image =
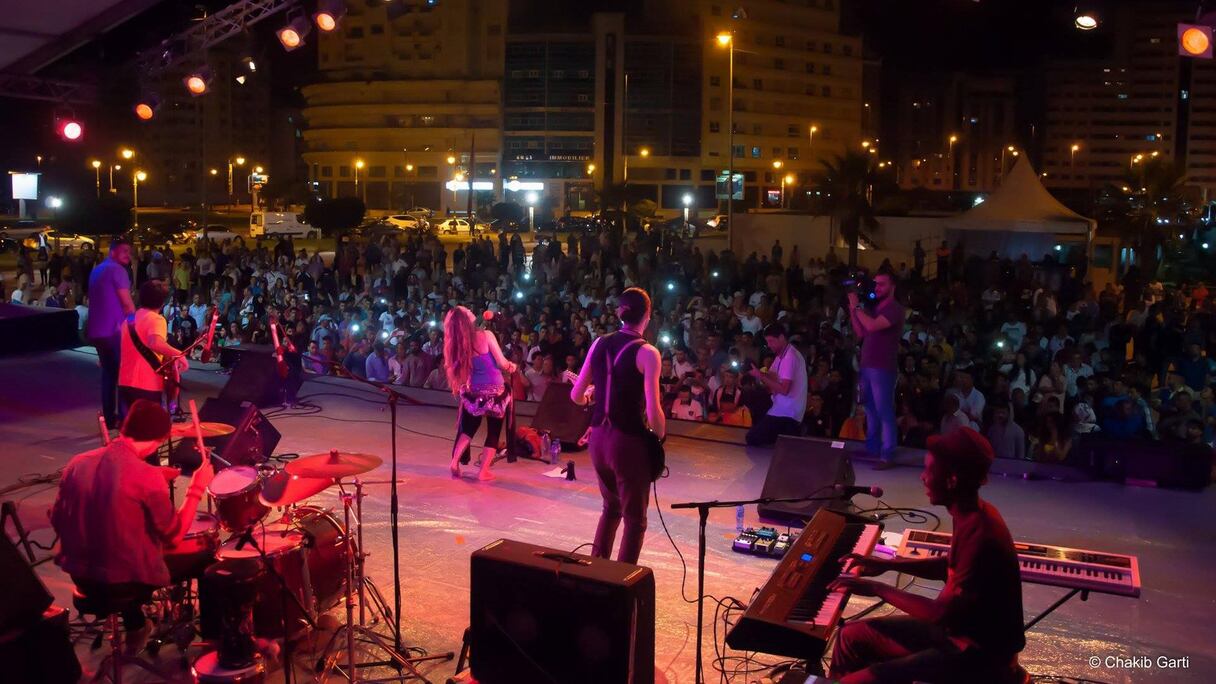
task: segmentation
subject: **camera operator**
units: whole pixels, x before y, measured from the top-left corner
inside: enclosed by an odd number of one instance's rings
[[[858,399],[866,412],[866,445],[869,452],[881,458],[874,468],[881,470],[893,467],[893,457],[898,441],[898,430],[895,413],[895,392],[899,343],[905,320],[905,309],[896,299],[894,275],[885,268],[874,277],[874,308],[871,314],[860,301],[860,295],[854,287],[848,294],[851,324],[854,332],[861,341],[858,387],[860,395]]]

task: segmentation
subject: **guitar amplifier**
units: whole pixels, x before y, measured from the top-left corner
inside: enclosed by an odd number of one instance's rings
[[[654,681],[655,588],[653,574],[648,568],[502,539],[474,552],[471,558],[471,667],[474,678],[481,684],[525,682],[565,682],[629,684],[649,684]]]

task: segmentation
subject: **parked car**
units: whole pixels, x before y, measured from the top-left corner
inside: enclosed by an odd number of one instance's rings
[[[571,216],[564,216],[557,220],[556,230],[559,232],[586,232],[593,233],[598,232],[600,226],[597,222],[590,218],[583,218]]]
[[[48,229],[32,234],[23,241],[25,248],[34,249],[45,247],[51,248],[72,247],[78,249],[96,249],[96,243],[94,238],[77,234]]]
[[[266,212],[259,211],[251,213],[249,227],[249,237],[256,238],[265,235],[290,235],[294,237],[315,238],[320,237],[320,231],[303,220],[301,215],[291,212]]]
[[[468,234],[472,234],[472,228],[470,223],[467,219],[459,218],[449,218],[437,224],[436,229],[440,234],[458,234],[463,233]]]
[[[44,222],[30,219],[18,219],[18,220],[5,223],[0,229],[0,235],[20,242],[31,235],[38,232],[49,230],[51,226]]]
[[[423,207],[414,207],[403,213],[407,215],[426,220],[433,218],[434,214],[434,210]]]
[[[405,230],[423,230],[429,226],[425,218],[420,217],[408,214],[401,214],[385,217],[384,222]]]
[[[169,243],[174,244],[183,244],[193,241],[198,225],[193,220],[180,220],[141,225],[130,229],[126,232],[125,236],[134,243],[141,246]]]
[[[234,231],[231,227],[221,224],[207,224],[206,239],[218,242],[239,238],[244,239],[244,236]],[[203,239],[203,230],[199,229],[194,234],[193,240]]]

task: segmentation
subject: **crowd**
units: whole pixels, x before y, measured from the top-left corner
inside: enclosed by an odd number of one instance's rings
[[[219,312],[218,344],[269,343],[269,320],[279,321],[296,349],[320,360],[305,360],[307,371],[329,374],[335,364],[354,374],[400,385],[447,389],[441,361],[443,312],[459,303],[487,316],[481,322],[496,333],[506,356],[523,370],[509,378],[515,398],[539,401],[550,384],[573,381],[594,338],[616,329],[615,298],[625,287],[640,286],[651,292],[656,307],[649,336],[663,352],[661,380],[666,412],[673,418],[747,426],[770,410],[771,393],[747,370],[768,368],[774,359],[760,332],[767,323],[781,322],[806,361],[808,394],[802,428],[807,436],[865,438],[865,415],[856,402],[857,361],[846,301],[848,270],[834,255],[808,259],[776,242],[767,254],[716,253],[675,235],[608,231],[543,237],[528,250],[519,235],[486,236],[456,247],[422,235],[387,236],[373,242],[342,241],[331,260],[295,247],[290,240],[199,242],[176,253],[165,246],[141,248],[133,262],[133,284],[155,277],[167,280],[174,295],[165,312],[172,344],[183,348],[205,330],[213,308]],[[927,436],[967,425],[987,433],[1000,457],[1068,463],[1085,435],[1212,444],[1216,422],[1216,322],[1208,290],[1202,283],[1166,286],[1131,269],[1119,283],[1097,292],[1087,284],[1085,259],[1012,259],[966,253],[965,245],[943,245],[935,251],[936,274],[926,273],[925,252],[918,246],[911,264],[883,264],[895,277],[908,319],[899,344],[895,406],[901,444],[923,447]],[[82,284],[103,253],[22,254],[12,301],[88,311]]]

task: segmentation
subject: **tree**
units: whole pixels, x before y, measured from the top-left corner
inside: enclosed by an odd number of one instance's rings
[[[836,155],[833,159],[822,161],[823,170],[813,175],[815,188],[822,193],[823,205],[833,221],[840,226],[841,234],[849,242],[848,262],[850,267],[856,267],[859,241],[864,237],[869,242],[873,242],[863,234],[863,228],[872,231],[877,227],[874,208],[871,202],[874,187],[879,180],[871,155],[855,151],[848,151],[843,155]]]
[[[89,235],[118,235],[128,230],[132,224],[132,204],[127,199],[111,193],[105,193],[99,198],[88,197],[70,205],[68,211],[62,216],[58,226],[65,232]]]
[[[1135,245],[1145,273],[1156,276],[1160,267],[1156,254],[1167,238],[1167,227],[1157,221],[1164,218],[1168,224],[1184,218],[1198,202],[1196,187],[1186,184],[1185,173],[1173,163],[1165,159],[1151,158],[1129,170],[1121,186],[1108,186],[1102,191],[1104,208],[1099,215],[1099,220],[1114,229],[1124,241]]]
[[[657,206],[656,202],[650,199],[642,199],[632,203],[629,207],[629,215],[638,219],[644,219],[653,217],[657,210]]]
[[[338,233],[348,231],[358,226],[363,220],[366,209],[361,199],[355,197],[324,198],[310,203],[305,207],[304,216],[306,222],[328,234]]]

